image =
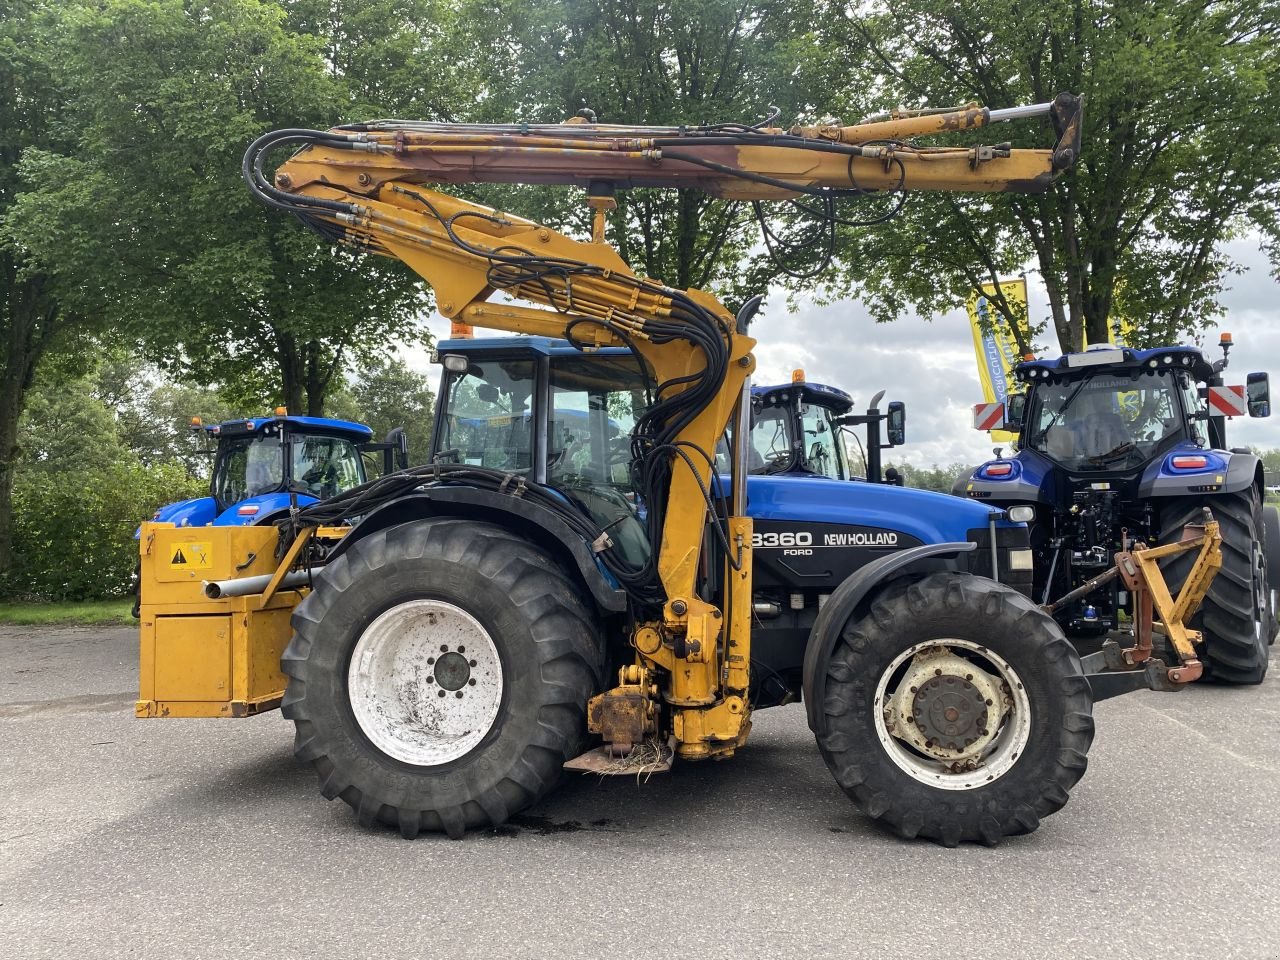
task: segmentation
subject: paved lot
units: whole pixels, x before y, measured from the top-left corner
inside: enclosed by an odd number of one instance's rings
[[[407,843],[391,832],[359,829],[345,805],[320,799],[312,772],[291,760],[291,725],[275,714],[247,721],[134,720],[135,648],[132,630],[0,628],[0,957],[530,957],[880,957],[1082,958],[1280,958],[1280,663],[1262,689],[1197,688],[1174,695],[1139,694],[1101,704],[1089,771],[1067,807],[1035,833],[992,850],[900,842],[859,817],[828,777],[797,706],[760,713],[750,746],[729,764],[684,767],[651,780],[576,778],[506,830],[457,842],[430,837]]]

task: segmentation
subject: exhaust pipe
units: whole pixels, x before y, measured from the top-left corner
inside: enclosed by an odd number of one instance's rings
[[[273,575],[268,574],[250,577],[217,581],[203,581],[205,597],[214,600],[227,597],[235,597],[262,593],[268,585]],[[291,572],[285,575],[279,585],[279,589],[287,589],[310,584],[311,572],[303,570]]]

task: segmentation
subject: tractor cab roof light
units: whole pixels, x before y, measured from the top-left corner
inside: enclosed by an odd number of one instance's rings
[[[278,417],[282,417],[287,416],[288,412],[286,406],[278,406],[274,408],[274,415]]]
[[[445,369],[454,373],[465,373],[469,365],[467,358],[463,355],[446,355],[441,358],[441,362]]]

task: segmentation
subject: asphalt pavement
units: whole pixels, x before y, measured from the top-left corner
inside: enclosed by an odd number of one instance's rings
[[[1200,686],[1172,695],[1136,694],[1096,705],[1097,733],[1087,773],[1066,808],[1034,833],[992,849],[900,841],[860,816],[830,779],[797,706],[760,712],[748,747],[725,764],[685,765],[647,780],[577,776],[503,829],[457,841],[430,836],[409,843],[390,830],[360,828],[346,804],[321,799],[313,772],[291,757],[292,726],[278,712],[247,720],[135,720],[136,638],[132,629],[0,628],[0,958],[78,957],[607,958],[655,957],[880,958],[1280,958],[1280,656],[1264,686],[1240,689]]]

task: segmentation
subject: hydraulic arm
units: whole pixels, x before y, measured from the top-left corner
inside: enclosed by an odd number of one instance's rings
[[[608,126],[581,121],[549,125],[470,125],[383,121],[319,131],[282,129],[256,140],[245,156],[244,174],[258,198],[336,241],[403,261],[431,284],[440,313],[458,323],[568,339],[581,347],[630,347],[653,377],[653,402],[632,435],[632,479],[644,502],[652,557],[639,566],[616,555],[606,529],[597,532],[593,548],[631,597],[636,664],[623,669],[619,687],[592,703],[591,721],[609,743],[632,743],[647,721],[635,704],[653,696],[653,669],[659,668],[680,754],[691,758],[731,754],[749,730],[751,534],[739,481],[732,504],[717,506],[713,449],[741,404],[755,343],[721,304],[700,290],[677,290],[635,274],[604,241],[603,219],[616,189],[636,186],[696,188],[730,200],[772,200],[815,195],[825,200],[882,191],[1042,191],[1079,156],[1081,100],[1065,93],[1047,105],[991,111],[973,104],[953,111],[900,112],[856,125],[780,128],[726,123],[689,128]],[[506,182],[576,185],[585,189],[597,216],[592,242],[579,242],[536,223],[438,192],[427,184]],[[1058,136],[1053,149],[1032,150],[993,146],[921,146],[913,138],[981,129],[992,122],[1049,114]],[[302,147],[269,178],[264,165],[267,152],[279,146]],[[721,575],[710,577],[704,552],[709,519]],[[489,301],[497,290],[538,307]]]

